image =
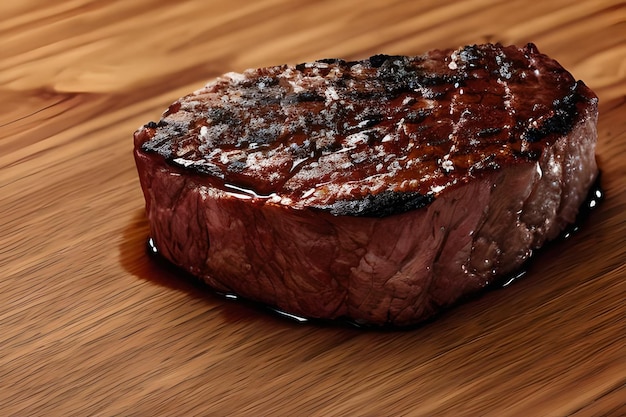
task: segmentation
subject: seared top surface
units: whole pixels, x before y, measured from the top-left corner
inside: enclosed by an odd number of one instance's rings
[[[323,60],[295,66],[280,66],[227,74],[170,106],[159,123],[150,122],[135,134],[136,144],[143,152],[158,153],[170,163],[204,176],[212,184],[232,193],[269,199],[282,204],[330,209],[335,214],[366,215],[384,215],[423,206],[448,187],[465,182],[487,171],[538,158],[543,148],[571,130],[583,108],[596,103],[594,94],[553,60],[538,52],[532,44],[523,48],[488,45],[467,46],[457,50],[437,50],[415,57],[377,55],[362,61]]]

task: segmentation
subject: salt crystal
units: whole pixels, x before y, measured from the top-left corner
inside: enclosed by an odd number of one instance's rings
[[[339,96],[336,90],[332,87],[328,87],[325,91],[326,103],[327,104],[333,101],[339,100]]]
[[[445,160],[441,162],[441,166],[446,172],[450,172],[454,170],[454,165],[452,161],[450,160]]]

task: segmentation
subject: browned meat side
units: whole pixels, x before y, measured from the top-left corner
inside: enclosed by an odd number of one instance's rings
[[[557,236],[574,218],[598,172],[595,160],[597,97],[551,58],[539,53],[532,43],[523,48],[486,44],[451,50],[437,50],[415,57],[378,55],[362,61],[323,60],[294,66],[280,66],[228,74],[172,104],[158,123],[150,122],[135,133],[135,156],[153,239],[164,257],[207,282],[215,289],[269,304],[291,313],[318,318],[346,317],[362,323],[404,325],[417,323],[516,270],[541,244]]]

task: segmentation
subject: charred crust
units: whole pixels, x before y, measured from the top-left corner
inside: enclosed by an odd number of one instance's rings
[[[537,128],[529,128],[525,134],[525,139],[529,142],[537,142],[551,135],[566,135],[571,131],[578,116],[577,103],[583,99],[577,90],[577,84],[575,84],[572,89],[571,93],[560,99],[553,100],[553,114]]]
[[[421,86],[428,84],[427,76],[424,71],[415,66],[407,57],[393,56],[388,56],[377,67],[377,78],[381,80],[387,97],[393,97],[402,92],[412,91]]]
[[[485,128],[480,130],[477,135],[481,138],[484,138],[492,136],[499,134],[502,130],[502,128],[498,127],[488,127],[490,128]]]
[[[376,194],[371,194],[360,200],[340,200],[329,206],[319,207],[320,209],[328,211],[332,214],[338,216],[373,217],[384,217],[395,214],[400,214],[409,211],[425,207],[434,201],[434,194],[428,194],[425,195],[417,192],[405,192],[386,191]]]
[[[324,58],[326,59],[321,59],[314,61],[316,62],[326,64],[335,64],[342,65],[346,63],[346,61],[342,59],[336,58]]]
[[[461,74],[423,74],[417,81],[421,87],[431,87],[447,85],[456,85],[460,87],[465,85],[465,76]]]
[[[200,174],[209,175],[213,177],[220,178],[224,178],[224,174],[221,169],[217,166],[213,164],[208,163],[206,164],[195,164],[193,167],[195,171]]]
[[[472,45],[470,46],[466,46],[462,48],[459,53],[459,57],[461,61],[468,65],[470,68],[474,68],[478,66],[478,62],[484,55],[482,51],[478,49],[476,45]]]
[[[240,161],[236,160],[231,162],[230,162],[227,167],[227,171],[233,173],[239,173],[243,171],[245,169],[246,165],[244,161]]]
[[[162,128],[165,130],[157,129],[154,135],[149,135],[149,139],[141,143],[141,150],[145,152],[154,152],[162,155],[167,160],[173,159],[175,151],[175,144],[171,139],[178,136],[184,136],[188,130],[188,123],[180,122],[171,122],[169,123],[161,121],[155,125],[158,128]]]
[[[407,58],[402,56],[398,55],[377,54],[370,57],[369,60],[370,66],[374,68],[378,68],[382,66],[387,62],[390,61]]]
[[[530,42],[532,43],[527,43],[526,47],[525,45],[525,50],[526,54],[531,55],[538,54],[540,53],[537,47],[534,43]]]
[[[433,109],[420,109],[416,110],[412,110],[406,113],[404,117],[406,122],[415,124],[420,123],[423,121],[433,113]]]
[[[318,102],[324,102],[325,98],[319,94],[315,92],[311,91],[303,91],[289,96],[290,100],[294,103]]]
[[[166,159],[170,159],[172,154],[172,150],[171,143],[167,137],[156,137],[151,140],[146,141],[141,144],[141,150],[145,152],[152,152],[157,153],[161,155]]]

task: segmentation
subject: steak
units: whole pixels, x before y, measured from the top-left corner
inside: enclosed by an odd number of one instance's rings
[[[328,59],[292,66],[286,65],[228,73],[170,105],[159,121],[146,124],[134,133],[134,153],[153,240],[163,257],[207,283],[213,289],[270,305],[289,313],[310,318],[347,318],[361,324],[405,326],[419,323],[468,296],[515,273],[537,248],[558,235],[575,217],[598,173],[595,156],[598,97],[554,60],[539,52],[532,43],[522,47],[485,44],[450,50],[434,50],[417,57],[378,55],[359,61]]]

